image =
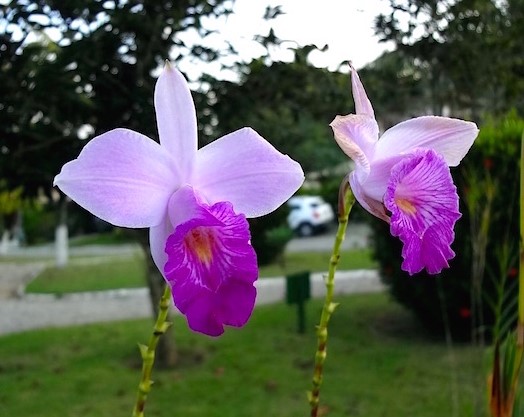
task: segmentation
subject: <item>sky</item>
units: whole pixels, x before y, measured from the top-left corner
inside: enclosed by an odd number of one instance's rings
[[[257,35],[267,35],[272,27],[277,37],[285,41],[280,47],[270,51],[270,55],[273,60],[292,61],[294,53],[289,49],[312,44],[320,48],[328,46],[327,52],[314,51],[308,56],[314,66],[337,70],[342,62],[352,61],[353,65],[358,69],[371,62],[387,50],[392,50],[394,45],[380,43],[373,30],[374,18],[381,12],[387,12],[389,8],[389,0],[235,0],[232,15],[204,19],[203,26],[217,32],[205,39],[205,43],[212,47],[225,50],[226,41],[231,43],[239,53],[241,61],[247,62],[266,54],[266,50],[253,39]],[[197,80],[202,72],[207,72],[220,79],[236,80],[238,74],[223,69],[223,64],[230,65],[240,58],[228,57],[219,62],[204,64],[196,58],[185,59],[177,65],[192,80]],[[280,5],[283,13],[271,21],[263,20],[265,10],[268,5],[274,7]],[[191,44],[199,41],[197,31],[188,31],[180,36],[186,43]],[[60,39],[60,30],[49,34],[53,38]],[[0,0],[0,4],[5,4],[7,0]],[[349,71],[346,66],[342,71]]]
[[[297,0],[236,0],[233,10],[235,14],[217,19],[209,19],[204,22],[205,28],[214,29],[219,33],[211,36],[208,42],[212,45],[219,45],[227,40],[239,51],[241,59],[247,62],[264,54],[266,50],[252,39],[257,34],[266,35],[272,26],[278,38],[286,41],[279,50],[271,50],[272,59],[288,61],[292,60],[293,54],[288,48],[313,44],[321,48],[328,44],[328,52],[315,51],[310,54],[311,63],[316,66],[336,70],[341,62],[351,60],[354,66],[358,69],[371,62],[387,50],[393,49],[392,45],[379,42],[373,31],[373,19],[380,13],[388,10],[389,2],[382,0],[315,0],[311,1]],[[220,63],[205,65],[205,71],[221,78],[234,79],[235,75],[223,70]],[[281,5],[284,14],[269,22],[262,19],[267,4],[274,6]],[[185,61],[179,65],[192,78],[202,71],[202,62]],[[195,34],[189,32],[183,39],[190,43]]]

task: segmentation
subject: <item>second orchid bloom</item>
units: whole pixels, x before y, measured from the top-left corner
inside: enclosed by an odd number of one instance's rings
[[[299,164],[279,152],[252,129],[245,128],[229,134],[198,150],[196,112],[188,84],[179,71],[167,65],[156,84],[155,105],[160,144],[136,132],[126,129],[116,129],[94,138],[85,146],[77,159],[65,164],[54,183],[74,201],[100,218],[120,227],[150,228],[151,255],[171,288],[175,305],[187,318],[188,324],[193,330],[214,336],[222,334],[226,325],[240,327],[248,321],[255,303],[256,291],[254,284],[258,276],[256,255],[250,243],[250,235],[246,217],[257,217],[272,212],[288,199],[302,184],[305,176]]]
[[[439,273],[455,255],[450,246],[454,239],[454,224],[460,218],[458,194],[448,167],[458,165],[470,148],[478,134],[478,128],[474,123],[445,117],[427,116],[415,118],[398,124],[389,129],[379,138],[379,129],[372,106],[356,71],[352,68],[352,87],[356,113],[344,116],[337,116],[331,124],[338,145],[355,162],[355,169],[350,173],[349,182],[356,199],[367,211],[389,223],[392,235],[399,237],[403,244],[402,255],[403,259],[402,268],[411,275],[425,269],[432,274]]]

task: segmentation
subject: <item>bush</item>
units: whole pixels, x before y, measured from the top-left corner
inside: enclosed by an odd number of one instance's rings
[[[287,225],[286,219],[289,211],[285,204],[277,210],[265,216],[249,219],[251,234],[251,242],[257,254],[258,265],[260,266],[269,264],[278,259],[283,253],[286,245],[292,237],[292,232]]]
[[[23,206],[23,226],[25,237],[25,243],[30,245],[53,241],[56,225],[56,214],[54,210],[50,205],[41,203],[35,200],[27,200]]]
[[[344,179],[339,176],[331,176],[323,179],[319,192],[319,195],[323,197],[325,201],[329,203],[335,211],[336,216],[338,212],[338,205],[339,191],[341,184]],[[359,205],[355,204],[351,211],[350,220],[353,222],[367,222],[371,219],[366,210]]]
[[[374,255],[379,263],[382,280],[389,285],[391,293],[398,301],[413,311],[428,328],[437,333],[442,333],[447,326],[454,337],[463,339],[496,336],[512,328],[516,316],[519,234],[519,166],[521,137],[524,130],[524,121],[512,114],[501,120],[488,122],[481,129],[479,136],[471,150],[459,167],[451,170],[459,192],[462,217],[457,223],[455,230],[456,237],[452,247],[457,256],[450,261],[450,268],[443,270],[439,276],[431,276],[423,272],[412,277],[400,269],[401,261],[401,242],[390,235],[388,225],[377,220],[373,221],[374,237]]]

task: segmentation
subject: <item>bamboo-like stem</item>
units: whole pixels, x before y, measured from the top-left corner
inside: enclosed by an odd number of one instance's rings
[[[355,199],[347,181],[346,180],[339,196],[339,203],[338,228],[334,243],[333,249],[329,264],[328,274],[325,282],[326,288],[326,294],[319,324],[317,327],[317,349],[315,355],[315,366],[312,380],[313,388],[308,394],[311,411],[311,417],[317,417],[318,413],[320,396],[320,390],[323,377],[323,372],[324,364],[327,354],[328,328],[329,320],[337,305],[333,302],[335,273],[339,262],[341,244],[345,237],[349,214],[354,203]]]
[[[524,352],[524,134],[523,132],[521,143],[520,176],[520,198],[519,202],[520,210],[520,218],[519,263],[519,281],[518,304],[518,319],[516,337],[516,352],[513,370],[513,376],[511,382],[511,388],[508,400],[508,415],[513,415],[514,408],[517,394]]]
[[[519,202],[520,208],[520,230],[519,253],[519,278],[518,313],[518,321],[517,342],[518,346],[523,347],[524,345],[524,242],[524,168],[524,133],[523,133],[521,145],[520,174],[520,198]]]
[[[153,383],[151,379],[152,371],[155,359],[155,351],[160,338],[167,330],[170,327],[171,323],[167,321],[169,308],[171,297],[171,291],[169,285],[166,285],[162,296],[159,303],[159,311],[148,346],[140,344],[139,347],[142,359],[142,374],[140,382],[138,386],[137,397],[133,412],[132,417],[144,417],[144,411],[147,398]]]
[[[517,353],[516,368],[514,372],[514,389],[516,390],[524,352],[524,134],[523,132],[521,143],[520,176],[520,197],[519,201],[520,211],[520,229],[519,252],[519,283],[518,306],[517,342]]]

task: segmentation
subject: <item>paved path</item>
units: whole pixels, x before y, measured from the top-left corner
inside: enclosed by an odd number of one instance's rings
[[[151,306],[147,289],[130,289],[72,294],[59,297],[52,295],[24,294],[20,283],[25,284],[45,267],[45,263],[53,263],[54,245],[23,248],[13,248],[9,253],[10,258],[24,258],[24,264],[8,263],[0,263],[0,335],[45,327],[63,326],[104,321],[147,317],[151,315]],[[381,291],[383,287],[376,271],[341,271],[337,273],[337,282],[336,291],[342,293]],[[93,245],[70,248],[70,255],[84,258],[75,262],[96,262],[103,256],[132,256],[142,251],[137,244],[109,245]],[[258,292],[257,305],[283,301],[285,297],[285,278],[280,278],[260,279],[257,283]],[[326,234],[307,238],[292,239],[286,248],[289,252],[312,251],[330,251],[333,243],[334,230]],[[342,248],[344,250],[367,247],[370,233],[368,225],[350,224]],[[312,274],[312,296],[317,297],[323,296],[324,290],[322,274]],[[2,299],[2,292],[6,296],[16,296],[17,298]]]
[[[116,320],[150,317],[152,313],[147,288],[119,290],[72,294],[63,296],[27,294],[18,299],[0,300],[0,334],[7,334],[47,327],[57,327]],[[375,270],[359,270],[357,271],[339,271],[336,276],[336,293],[341,294],[382,291],[384,288]],[[257,306],[285,300],[285,278],[280,278],[259,279],[257,283],[258,294],[257,299]],[[311,288],[313,297],[320,297],[324,295],[325,291],[322,274],[312,274]]]
[[[323,234],[310,237],[299,238],[295,238],[290,241],[286,247],[286,251],[290,252],[319,251],[331,251],[336,233],[336,229],[332,229],[328,232]],[[341,245],[342,250],[359,249],[369,247],[372,232],[369,226],[363,223],[350,223],[348,225],[345,238]]]
[[[76,257],[117,256],[131,256],[137,253],[141,253],[141,249],[139,245],[135,243],[130,244],[108,245],[95,245],[75,246],[69,247],[69,255]],[[335,235],[335,229],[331,229],[330,231],[324,234],[310,237],[299,238],[295,238],[290,241],[286,247],[286,251],[292,252],[311,251],[331,251]],[[345,250],[368,247],[371,233],[369,226],[367,224],[353,223],[349,222],[345,239],[342,244],[342,249]],[[7,255],[11,258],[22,258],[28,260],[40,260],[43,258],[53,260],[55,255],[53,243],[44,245],[25,247],[11,247]]]
[[[120,256],[132,256],[138,253],[141,253],[142,249],[138,243],[129,243],[125,244],[72,246],[68,248],[69,256],[78,257]],[[47,259],[53,261],[55,256],[55,248],[54,244],[47,244],[43,245],[24,247],[12,247],[6,255],[10,258],[16,259],[35,260]]]
[[[24,292],[24,290],[28,283],[41,273],[46,267],[45,263],[41,262],[17,263],[12,263],[2,262],[0,265],[0,300],[8,298],[17,297],[21,296]]]

